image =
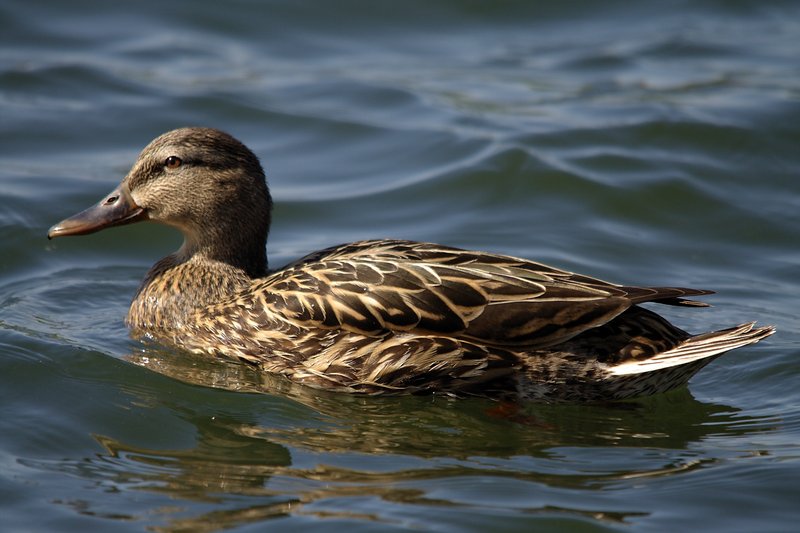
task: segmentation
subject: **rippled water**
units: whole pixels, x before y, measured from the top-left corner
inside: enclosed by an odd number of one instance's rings
[[[566,2],[226,2],[197,1],[114,3],[87,1],[0,4],[0,231],[4,248],[0,268],[0,529],[11,531],[157,530],[180,531],[311,529],[460,531],[686,529],[787,531],[800,520],[800,431],[798,283],[800,220],[800,8],[793,2]],[[521,255],[618,282],[717,289],[711,310],[666,310],[668,316],[689,330],[700,331],[756,319],[779,327],[777,336],[717,359],[683,391],[618,405],[526,406],[524,416],[507,419],[491,401],[432,398],[365,399],[294,388],[241,366],[144,348],[129,340],[121,318],[147,267],[180,244],[169,229],[144,224],[50,244],[44,237],[48,226],[96,201],[117,184],[144,145],[160,132],[182,125],[207,125],[229,130],[262,157],[277,204],[268,252],[275,267],[317,248],[362,238],[393,236]]]

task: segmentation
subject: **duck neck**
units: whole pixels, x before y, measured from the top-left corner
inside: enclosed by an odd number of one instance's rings
[[[250,285],[255,278],[263,277],[267,273],[266,240],[266,231],[250,230],[240,228],[236,231],[229,231],[219,225],[204,234],[184,232],[184,242],[179,250],[156,263],[147,274],[132,302],[126,321],[131,328],[145,332],[182,329],[196,320],[196,314],[202,309],[229,299],[238,291]]]
[[[184,231],[184,243],[176,253],[176,257],[185,261],[193,261],[212,263],[220,263],[241,271],[251,278],[257,278],[265,276],[267,272],[267,266],[266,243],[269,223],[249,223],[242,224],[237,218],[235,224],[226,224],[221,221],[227,219],[219,218],[217,224],[195,231]]]
[[[253,279],[265,276],[267,272],[267,258],[265,246],[261,244],[257,246],[248,245],[248,242],[238,242],[237,236],[231,236],[227,241],[222,239],[201,245],[186,240],[183,245],[174,255],[182,262],[193,262],[206,265],[217,264],[222,272],[226,274],[232,269],[240,272],[249,278]],[[263,244],[265,239],[255,240]],[[252,239],[246,240],[252,242]]]
[[[184,235],[184,242],[179,250],[156,263],[147,274],[132,302],[126,321],[131,328],[145,332],[182,329],[197,319],[197,313],[203,309],[230,299],[235,293],[249,286],[254,279],[265,276],[267,272],[266,240],[269,227],[268,218],[266,223],[244,224],[235,217],[219,217],[216,224],[194,231],[181,228]],[[225,224],[225,219],[236,221],[235,228]]]

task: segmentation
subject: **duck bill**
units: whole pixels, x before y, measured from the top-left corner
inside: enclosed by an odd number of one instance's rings
[[[51,227],[48,232],[48,239],[57,237],[90,234],[110,227],[128,224],[147,219],[147,212],[135,203],[126,185],[121,185],[113,191],[97,204],[73,216],[66,219]]]

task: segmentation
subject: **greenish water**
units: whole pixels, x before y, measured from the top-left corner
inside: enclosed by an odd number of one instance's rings
[[[494,2],[164,2],[110,3],[87,1],[0,4],[0,378],[0,531],[212,531],[227,530],[616,531],[641,530],[790,531],[800,518],[800,322],[798,318],[800,234],[800,5],[790,2]],[[48,226],[96,201],[119,181],[144,145],[160,132],[182,125],[207,125],[229,130],[262,157],[277,204],[268,252],[275,267],[317,248],[363,238],[397,237],[514,254],[623,283],[692,286],[717,290],[711,310],[665,310],[677,324],[696,332],[754,320],[778,326],[777,336],[721,357],[676,393],[619,405],[527,406],[522,420],[495,417],[491,401],[432,398],[364,399],[292,388],[240,366],[154,350],[130,341],[121,319],[147,266],[179,245],[179,237],[166,228],[140,225],[52,243],[44,238]]]

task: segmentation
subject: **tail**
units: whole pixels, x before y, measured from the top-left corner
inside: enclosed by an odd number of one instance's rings
[[[776,329],[772,326],[754,328],[756,322],[751,322],[727,329],[698,335],[690,337],[673,348],[648,359],[636,361],[628,361],[609,368],[608,372],[615,376],[621,376],[648,373],[704,360],[706,364],[718,356],[730,350],[755,343],[773,334]]]
[[[754,322],[727,329],[698,335],[687,338],[676,347],[645,360],[627,361],[608,368],[603,392],[606,397],[620,400],[665,392],[684,385],[700,370],[717,357],[730,350],[755,343],[773,334],[776,329],[772,326],[754,328]]]

